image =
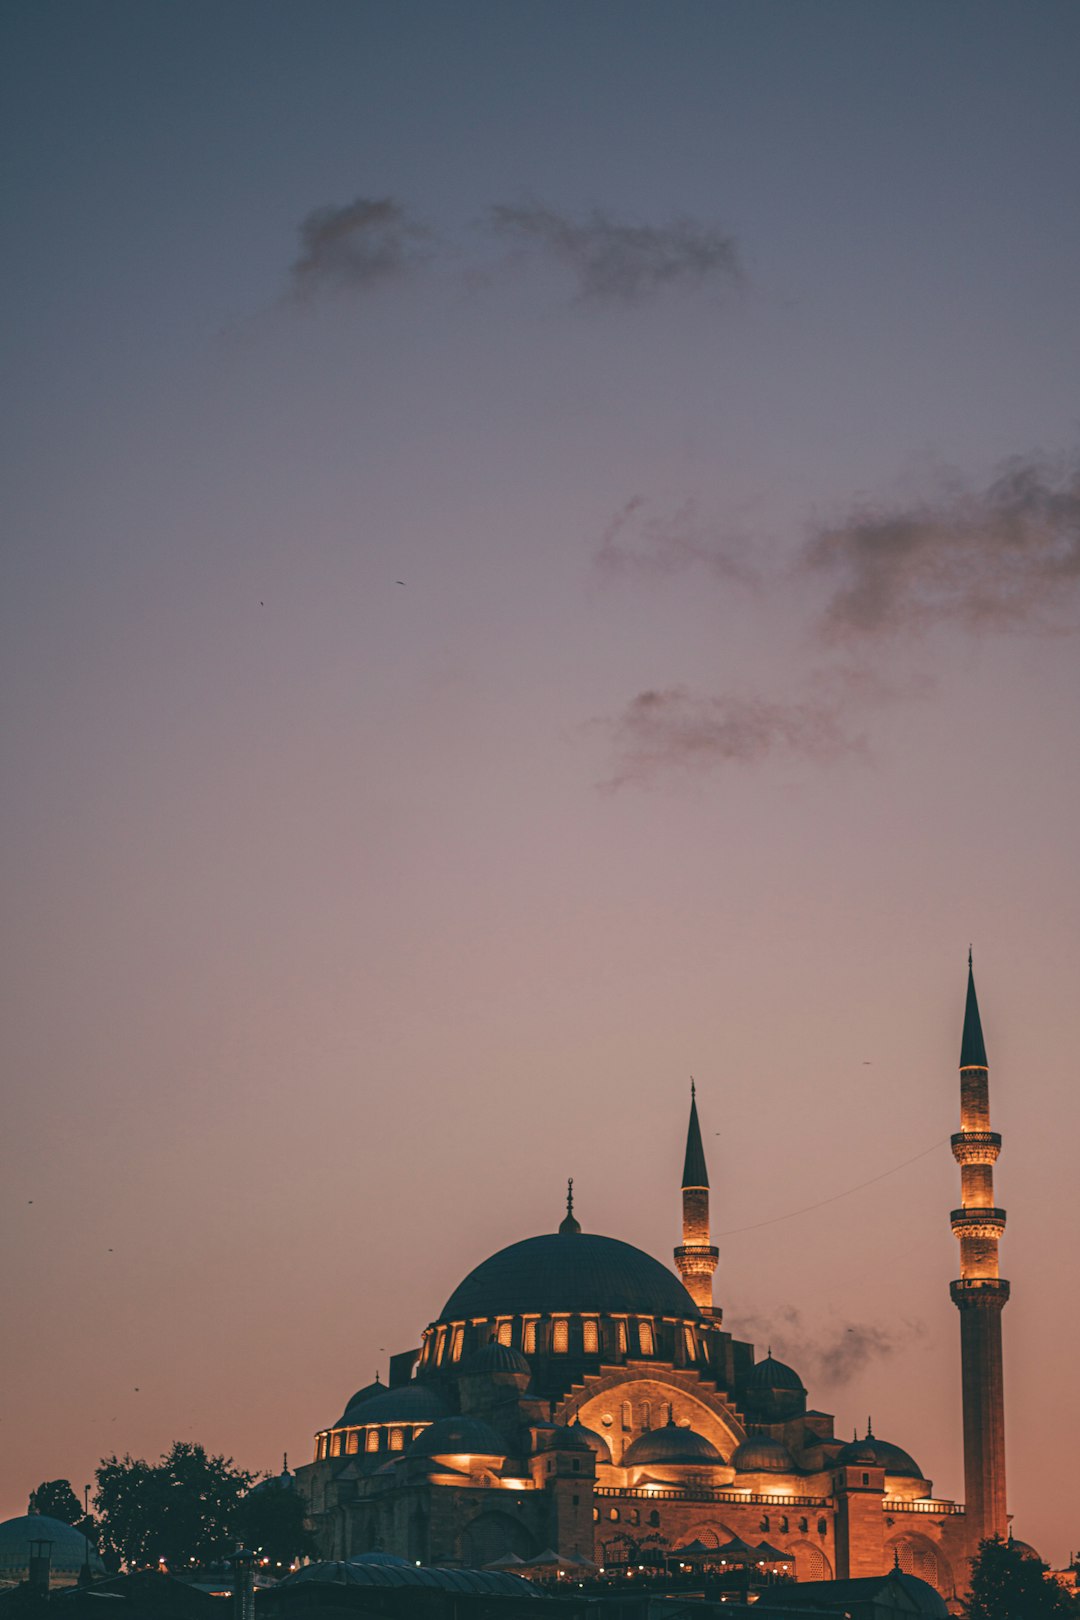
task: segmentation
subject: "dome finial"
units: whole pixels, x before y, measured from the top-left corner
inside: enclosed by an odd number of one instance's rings
[[[692,1101],[696,1098],[696,1086],[693,1075],[690,1076],[691,1082],[691,1095]]]
[[[559,1234],[580,1234],[582,1228],[573,1213],[573,1178],[569,1177],[567,1183],[567,1202],[566,1215],[558,1228]]]
[[[867,1423],[867,1428],[866,1439],[873,1439],[872,1428],[872,1421],[870,1416],[868,1416]]]

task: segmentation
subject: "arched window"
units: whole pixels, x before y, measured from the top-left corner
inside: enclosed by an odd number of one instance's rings
[[[568,1352],[569,1346],[569,1323],[567,1318],[563,1317],[554,1318],[552,1326],[552,1352],[558,1354],[564,1354]]]
[[[628,1514],[628,1521],[633,1526],[639,1525],[640,1521],[640,1511],[636,1508],[631,1508]]]
[[[642,1430],[648,1430],[651,1428],[651,1406],[650,1402],[646,1400],[641,1403],[640,1413]]]
[[[536,1342],[537,1324],[535,1319],[531,1319],[525,1322],[523,1337],[523,1349],[525,1354],[534,1354],[536,1350]]]
[[[464,1342],[464,1327],[459,1325],[455,1327],[453,1331],[452,1352],[452,1358],[455,1362],[460,1360]]]
[[[620,1319],[617,1323],[617,1347],[619,1352],[623,1354],[627,1353],[628,1344],[627,1325],[625,1321]]]
[[[801,1516],[798,1522],[798,1526],[800,1533],[808,1533],[808,1520],[806,1516]]]
[[[594,1523],[598,1522],[600,1517],[600,1512],[598,1508],[594,1506],[592,1510],[592,1517]]]
[[[642,1320],[639,1324],[639,1340],[640,1352],[642,1356],[652,1356],[654,1352],[654,1339],[652,1323]]]
[[[402,1451],[404,1448],[404,1435],[402,1427],[393,1427],[390,1432],[390,1451]]]
[[[583,1349],[585,1354],[597,1354],[599,1350],[599,1341],[598,1324],[595,1320],[586,1318],[583,1323]]]
[[[446,1342],[446,1331],[445,1327],[440,1327],[437,1334],[436,1357],[437,1364],[441,1364],[444,1357]]]
[[[620,1519],[620,1512],[618,1508],[612,1507],[609,1511],[609,1518],[611,1522],[618,1522]]]
[[[697,1348],[693,1329],[687,1326],[683,1329],[685,1351],[688,1359],[692,1361],[696,1360]]]
[[[327,1437],[323,1435],[318,1437],[317,1443],[316,1460],[320,1460],[325,1459],[327,1452]]]
[[[778,1528],[782,1533],[787,1533],[789,1529],[789,1523],[787,1515],[784,1515],[779,1518],[778,1524]]]
[[[332,1456],[340,1456],[342,1449],[342,1434],[339,1431],[332,1436]]]
[[[510,1346],[512,1342],[512,1323],[509,1319],[498,1322],[497,1331],[497,1342],[501,1345],[506,1346]]]
[[[768,1514],[762,1516],[759,1525],[759,1529],[763,1532],[768,1532],[770,1528],[770,1520]]]
[[[656,1510],[652,1510],[649,1514],[648,1519],[649,1525],[654,1528],[660,1527],[660,1513]]]
[[[353,1430],[348,1433],[346,1447],[347,1454],[351,1455],[357,1453],[359,1445],[359,1434],[357,1430]]]
[[[632,1412],[630,1403],[627,1401],[621,1402],[621,1426],[624,1431],[629,1432],[632,1428]]]
[[[366,1432],[365,1441],[365,1448],[366,1452],[373,1453],[378,1451],[379,1447],[379,1431],[377,1427],[369,1427]]]
[[[828,1527],[827,1520],[823,1517],[818,1517],[817,1526],[818,1534],[823,1536],[827,1533]]]

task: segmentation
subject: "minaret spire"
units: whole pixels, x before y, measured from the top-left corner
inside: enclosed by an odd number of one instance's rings
[[[1001,1148],[1001,1135],[990,1130],[988,1064],[974,982],[972,953],[969,947],[967,992],[960,1058],[961,1106],[960,1131],[951,1137],[953,1154],[961,1170],[961,1207],[952,1211],[951,1226],[960,1244],[960,1278],[951,1285],[951,1297],[960,1311],[966,1511],[970,1549],[973,1555],[981,1539],[1007,1533],[1003,1400],[1001,1312],[1009,1297],[1009,1283],[999,1276],[998,1245],[1006,1220],[1005,1211],[994,1204],[993,1169]]]
[[[709,1183],[696,1104],[696,1084],[691,1076],[691,1102],[682,1180],[683,1242],[675,1251],[675,1263],[685,1287],[699,1307],[719,1319],[721,1313],[713,1307],[712,1279],[718,1263],[718,1250],[710,1244],[709,1201]]]

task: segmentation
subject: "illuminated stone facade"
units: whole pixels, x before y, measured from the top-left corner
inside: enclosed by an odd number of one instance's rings
[[[683,1240],[674,1255],[681,1280],[649,1255],[617,1240],[582,1232],[570,1199],[559,1231],[515,1243],[484,1261],[456,1289],[415,1348],[391,1359],[389,1385],[371,1384],[352,1397],[338,1421],[317,1435],[315,1460],[297,1473],[324,1557],[340,1558],[378,1547],[418,1561],[479,1567],[510,1554],[526,1561],[544,1549],[609,1567],[653,1548],[765,1541],[801,1580],[879,1575],[898,1563],[929,1581],[951,1602],[964,1583],[972,1533],[963,1506],[935,1498],[931,1482],[903,1449],[872,1435],[845,1444],[835,1436],[833,1416],[810,1408],[798,1373],[726,1332],[711,1290],[718,1252],[710,1243],[708,1178],[693,1098],[683,1179]],[[985,1092],[964,1068],[962,1126],[956,1152],[964,1173],[964,1203],[981,1224],[957,1224],[965,1261],[956,1291],[990,1282],[986,1222],[993,1217]],[[965,1440],[968,1413],[999,1412],[1000,1392],[978,1386],[985,1361],[1000,1369],[1000,1309],[996,1341],[982,1324],[988,1313],[959,1301],[964,1327]],[[1004,1504],[1004,1462],[986,1454],[994,1433],[967,1467],[988,1502]],[[980,1508],[979,1527],[990,1521],[994,1506]]]

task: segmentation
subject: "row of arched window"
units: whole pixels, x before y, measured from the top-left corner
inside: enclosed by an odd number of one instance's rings
[[[653,1320],[645,1318],[621,1318],[575,1317],[560,1314],[549,1318],[498,1319],[493,1327],[487,1323],[474,1324],[468,1344],[466,1323],[442,1324],[426,1333],[420,1360],[423,1366],[458,1363],[468,1349],[478,1348],[492,1339],[508,1347],[517,1345],[527,1357],[539,1353],[562,1355],[575,1351],[586,1356],[606,1354],[633,1355],[650,1358],[658,1354],[658,1330]],[[697,1362],[699,1349],[696,1332],[689,1323],[676,1327],[685,1361]]]
[[[400,1452],[419,1434],[426,1425],[391,1425],[387,1426],[369,1426],[363,1429],[340,1430],[322,1434],[317,1437],[316,1450],[316,1460],[359,1453]]]

